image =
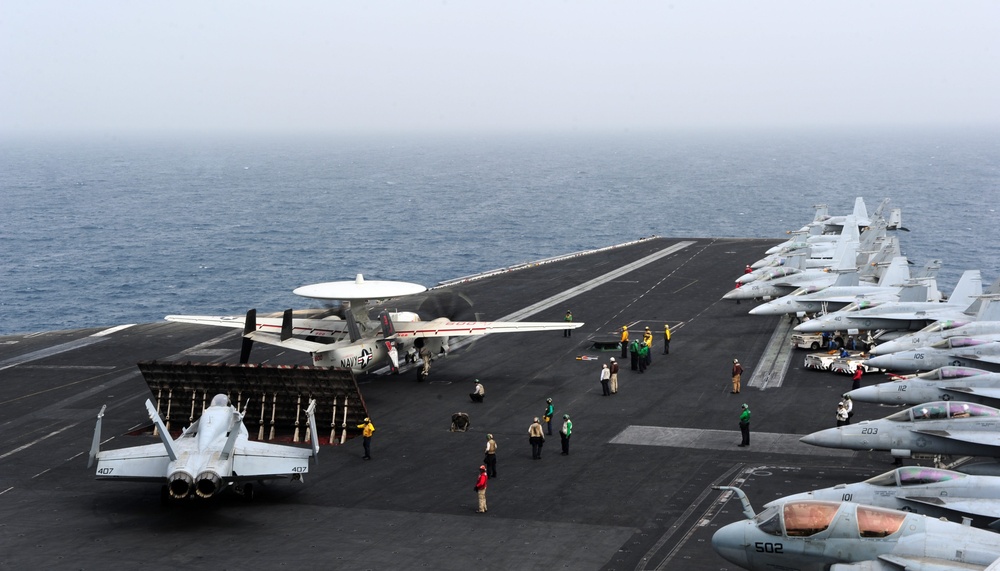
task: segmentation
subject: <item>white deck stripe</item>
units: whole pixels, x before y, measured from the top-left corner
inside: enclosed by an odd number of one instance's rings
[[[610,444],[620,444],[736,451],[741,439],[739,430],[727,431],[723,430],[644,426],[630,426],[610,440]],[[751,431],[750,439],[751,445],[744,451],[751,452],[833,457],[851,457],[856,451],[816,447],[798,442],[802,435],[759,432]]]

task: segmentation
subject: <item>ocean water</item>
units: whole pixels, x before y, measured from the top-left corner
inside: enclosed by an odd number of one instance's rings
[[[938,283],[950,290],[963,270],[979,268],[988,282],[999,274],[997,206],[1000,193],[1000,133],[986,130],[887,132],[791,132],[355,137],[105,137],[0,141],[0,334],[159,321],[166,313],[239,314],[252,306],[266,312],[313,304],[290,293],[301,284],[354,278],[359,271],[369,278],[413,281],[429,286],[443,280],[556,255],[612,245],[650,235],[673,237],[781,237],[812,219],[814,203],[828,203],[831,214],[848,214],[857,195],[865,198],[871,212],[884,197],[903,210],[902,250],[917,265],[938,257],[945,261]],[[734,277],[752,260],[739,260],[732,269]]]

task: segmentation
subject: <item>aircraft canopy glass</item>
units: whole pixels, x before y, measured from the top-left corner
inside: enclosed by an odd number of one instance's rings
[[[220,406],[224,407],[229,405],[229,401],[228,397],[224,394],[216,394],[212,399],[210,406]]]
[[[964,322],[948,320],[931,323],[931,324],[920,330],[920,332],[935,332],[948,330],[965,325],[969,322]]]
[[[898,422],[936,420],[948,418],[983,417],[995,417],[1000,416],[1000,410],[987,406],[974,403],[950,402],[935,402],[918,405],[903,411],[897,412],[886,419]]]
[[[763,532],[772,535],[781,536],[781,527],[780,518],[781,512],[778,506],[773,506],[766,509],[756,516],[757,526]]]
[[[951,337],[930,345],[931,347],[941,349],[951,349],[976,346],[993,342],[993,341],[984,339],[967,337]]]
[[[783,507],[783,516],[786,535],[790,537],[812,536],[825,530],[830,526],[840,506],[838,502],[814,501],[802,501],[798,502],[786,502]]]
[[[910,486],[923,485],[952,480],[965,477],[965,474],[933,468],[914,466],[902,468],[897,470],[901,486]]]
[[[875,486],[888,487],[893,487],[897,486],[896,470],[892,470],[866,480],[865,483]]]
[[[891,535],[899,531],[907,515],[905,512],[860,505],[857,508],[857,521],[860,537],[879,538]]]
[[[1000,411],[991,407],[986,406],[973,403],[951,402],[949,404],[950,414],[952,418],[981,417],[993,417],[1000,416]]]

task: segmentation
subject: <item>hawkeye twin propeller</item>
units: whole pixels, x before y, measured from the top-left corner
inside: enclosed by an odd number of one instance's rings
[[[495,333],[562,330],[582,327],[583,323],[551,322],[515,322],[453,321],[445,316],[422,322],[418,313],[381,311],[376,321],[369,317],[369,302],[414,295],[427,291],[424,286],[407,282],[366,280],[359,273],[354,281],[329,282],[304,286],[292,291],[297,295],[317,300],[341,302],[344,307],[344,318],[333,316],[317,319],[294,318],[291,310],[286,310],[281,318],[257,318],[255,309],[248,311],[246,318],[180,315],[168,315],[165,319],[169,321],[244,329],[240,362],[247,363],[253,341],[260,342],[311,354],[313,365],[349,369],[356,373],[374,371],[387,364],[393,372],[398,372],[400,354],[419,352],[427,356],[446,352],[450,337],[478,336]]]

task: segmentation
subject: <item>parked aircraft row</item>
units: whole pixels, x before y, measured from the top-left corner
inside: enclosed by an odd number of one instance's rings
[[[819,282],[813,288],[753,309],[752,314],[826,314],[796,326],[797,332],[869,332],[884,340],[863,365],[905,372],[927,371],[848,392],[852,400],[908,407],[882,419],[862,421],[802,436],[803,443],[822,447],[886,451],[898,459],[914,456],[959,456],[1000,458],[1000,371],[1000,280],[983,296],[980,271],[966,271],[945,303],[937,293],[931,272],[919,280],[902,279],[881,291],[865,292]],[[755,514],[742,490],[726,487],[740,497],[747,520],[722,527],[711,540],[716,551],[726,559],[748,569],[850,569],[865,570],[1000,569],[1000,542],[993,530],[1000,530],[1000,463],[992,462],[973,466],[980,474],[916,466],[902,467],[866,480],[787,496],[766,505],[763,513]],[[768,276],[765,271],[755,270],[760,277],[743,278],[737,292]],[[842,258],[836,270],[842,283],[853,270]],[[795,300],[826,300],[826,304],[800,304]]]

